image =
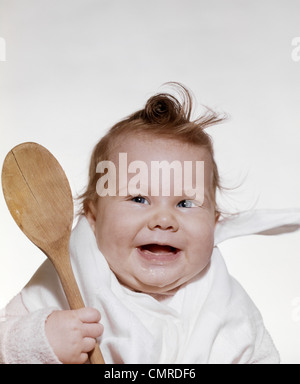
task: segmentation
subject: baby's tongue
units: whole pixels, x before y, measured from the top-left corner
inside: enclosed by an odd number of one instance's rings
[[[174,248],[170,246],[166,246],[155,244],[147,244],[149,245],[142,246],[142,249],[149,252],[156,254],[170,253],[174,253],[176,251],[175,248]]]

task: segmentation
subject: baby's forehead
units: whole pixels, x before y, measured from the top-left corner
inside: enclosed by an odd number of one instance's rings
[[[206,147],[168,138],[146,137],[139,137],[127,137],[117,143],[114,147],[110,154],[110,159],[114,164],[116,169],[114,173],[116,176],[117,184],[122,183],[126,189],[131,179],[137,181],[139,185],[143,184],[147,186],[157,185],[169,188],[169,184],[178,185],[178,190],[186,185],[194,187],[195,183],[206,191],[211,191],[213,184],[213,163],[211,154]]]
[[[116,140],[111,147],[109,153],[109,160],[114,161],[118,161],[120,153],[121,154],[127,153],[127,159],[141,161],[153,161],[157,160],[161,161],[165,160],[165,161],[169,160],[182,162],[187,161],[205,161],[209,164],[212,163],[212,155],[209,151],[206,146],[170,137],[160,137],[148,135],[143,135],[139,134],[135,135],[131,135],[125,136],[123,135]]]

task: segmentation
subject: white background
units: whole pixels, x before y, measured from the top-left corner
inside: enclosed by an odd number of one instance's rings
[[[168,81],[180,81],[192,90],[199,105],[204,104],[229,114],[232,118],[225,124],[209,129],[215,143],[216,159],[225,185],[230,187],[242,182],[241,187],[220,197],[221,205],[232,211],[255,208],[281,208],[300,207],[300,107],[300,61],[292,61],[292,39],[300,35],[300,0],[50,0],[0,0],[0,36],[6,41],[6,61],[0,61],[0,164],[11,147],[25,141],[35,141],[47,147],[61,163],[69,179],[75,197],[82,191],[87,180],[87,169],[91,150],[100,137],[112,124],[143,106],[147,98],[160,90],[159,86]],[[300,232],[273,237],[250,236],[225,242],[221,247],[230,271],[244,286],[262,313],[266,324],[281,354],[283,363],[300,363]],[[0,307],[4,306],[24,285],[44,259],[43,255],[24,235],[11,218],[1,191],[0,200]]]

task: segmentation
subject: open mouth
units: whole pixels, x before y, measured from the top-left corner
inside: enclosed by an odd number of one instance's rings
[[[151,244],[147,244],[139,247],[138,246],[138,250],[141,256],[142,256],[148,260],[155,261],[172,261],[176,259],[179,255],[181,251],[180,249],[174,247],[169,245]]]
[[[175,253],[179,250],[178,249],[168,245],[151,244],[147,244],[140,247],[141,250],[143,251],[152,253],[157,254]]]

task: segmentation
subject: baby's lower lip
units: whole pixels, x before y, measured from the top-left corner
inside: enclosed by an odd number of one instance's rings
[[[158,263],[158,264],[171,262],[176,260],[180,257],[181,253],[181,250],[172,248],[170,247],[165,247],[154,246],[150,247],[138,247],[137,250],[139,255],[145,260],[154,263]]]

